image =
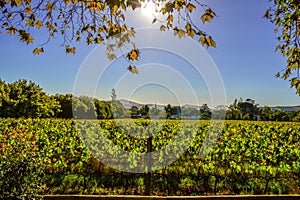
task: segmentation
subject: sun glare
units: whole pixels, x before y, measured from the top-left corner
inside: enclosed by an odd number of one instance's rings
[[[141,10],[142,13],[147,16],[152,18],[154,17],[156,12],[155,3],[151,1],[147,1],[149,2],[142,3]]]

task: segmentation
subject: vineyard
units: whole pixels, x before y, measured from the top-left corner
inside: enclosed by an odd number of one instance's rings
[[[146,177],[150,174],[141,171],[151,171],[151,195],[203,195],[226,194],[285,194],[300,193],[300,123],[292,122],[262,122],[240,121],[225,121],[220,133],[206,135],[212,124],[208,121],[195,121],[175,120],[165,121],[155,120],[151,121],[143,120],[83,120],[79,121],[56,119],[0,119],[0,126],[0,191],[0,197],[18,194],[33,195],[29,192],[44,194],[144,194]],[[200,156],[204,144],[210,144],[211,149],[206,156]],[[142,159],[149,150],[153,153],[149,162]],[[166,166],[167,158],[176,158]],[[131,152],[128,156],[121,152]],[[134,171],[139,173],[129,173]]]

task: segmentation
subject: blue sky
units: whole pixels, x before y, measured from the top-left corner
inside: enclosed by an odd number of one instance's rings
[[[254,0],[250,1],[240,0],[205,0],[218,15],[211,24],[205,24],[202,28],[212,35],[217,44],[217,49],[207,49],[208,54],[219,71],[226,90],[226,103],[232,103],[235,98],[251,98],[261,105],[299,105],[300,101],[294,90],[289,88],[289,82],[274,78],[275,74],[284,68],[285,60],[279,54],[274,52],[276,45],[276,36],[273,31],[274,27],[270,22],[261,17],[270,4],[267,0]],[[130,98],[137,101],[151,103],[155,102],[160,103],[170,102],[174,104],[181,103],[195,103],[192,97],[196,97],[199,104],[206,103],[210,105],[216,105],[216,103],[211,104],[211,98],[205,77],[195,75],[193,68],[184,57],[167,52],[162,53],[158,50],[144,49],[141,60],[137,64],[140,70],[140,75],[129,74],[126,70],[127,66],[122,58],[110,63],[105,73],[99,78],[96,86],[82,85],[82,89],[88,92],[90,88],[96,87],[91,91],[97,97],[105,99],[109,98],[109,92],[113,87],[117,88],[117,94],[119,98]],[[75,56],[65,54],[64,48],[60,46],[61,41],[53,41],[44,47],[45,51],[43,55],[35,56],[31,53],[35,46],[23,44],[15,37],[2,34],[0,38],[0,79],[10,82],[20,79],[32,80],[38,84],[49,94],[62,93],[72,93],[74,84],[81,70],[87,64],[104,67],[108,61],[101,54],[103,47],[89,46],[77,43],[77,52]],[[151,27],[151,19],[136,12],[133,17],[128,16],[129,23],[139,28]],[[199,56],[198,52],[192,51],[188,45],[183,45],[182,50],[190,53],[192,58]],[[169,74],[164,83],[156,83],[162,80],[157,71],[166,77]],[[35,34],[38,44],[43,35]],[[183,64],[185,68],[176,67],[176,65]],[[195,16],[195,20],[200,20],[200,16]],[[92,75],[98,75],[91,70]],[[159,40],[157,34],[154,39]],[[167,50],[169,45],[165,43]]]

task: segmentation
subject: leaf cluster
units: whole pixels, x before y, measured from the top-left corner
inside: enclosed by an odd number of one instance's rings
[[[59,38],[67,54],[76,54],[76,45],[73,43],[84,41],[87,45],[98,44],[106,45],[107,49],[107,56],[109,60],[116,59],[115,50],[130,44],[127,56],[125,56],[129,63],[128,70],[134,73],[139,73],[133,63],[140,55],[136,46],[130,42],[135,33],[133,28],[128,28],[128,23],[125,19],[125,12],[129,12],[141,7],[142,3],[148,3],[144,0],[105,0],[101,1],[93,0],[65,0],[61,1],[53,0],[40,0],[36,1],[26,0],[11,0],[7,1],[0,1],[0,30],[9,35],[14,35],[18,34],[19,39],[27,44],[34,43],[33,31],[38,31],[46,35],[43,42],[34,48],[33,55],[43,54],[46,46],[50,40]],[[175,0],[155,0],[154,2],[157,8],[157,12],[163,17],[153,19],[153,23],[161,23],[160,31],[170,30],[174,31],[174,34],[180,38],[187,36],[194,38],[195,36],[199,37],[202,45],[208,47],[216,47],[216,44],[208,34],[201,30],[200,25],[197,20],[192,20],[193,15],[197,15],[202,12],[200,20],[203,24],[210,21],[217,15],[208,6],[197,1]]]
[[[267,10],[263,17],[268,19],[277,26],[274,31],[275,33],[279,34],[277,38],[278,44],[275,50],[280,52],[282,56],[286,58],[286,65],[282,71],[277,73],[276,76],[277,78],[281,78],[285,80],[289,79],[291,88],[295,88],[297,93],[300,95],[300,78],[299,74],[300,66],[300,38],[300,10],[299,8],[300,4],[299,0],[274,0],[274,5]]]

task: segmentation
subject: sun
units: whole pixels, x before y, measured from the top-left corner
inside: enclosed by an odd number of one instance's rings
[[[157,13],[156,11],[156,7],[154,2],[153,1],[150,1],[142,3],[141,10],[142,13],[148,17],[153,18],[154,18],[156,13]]]

